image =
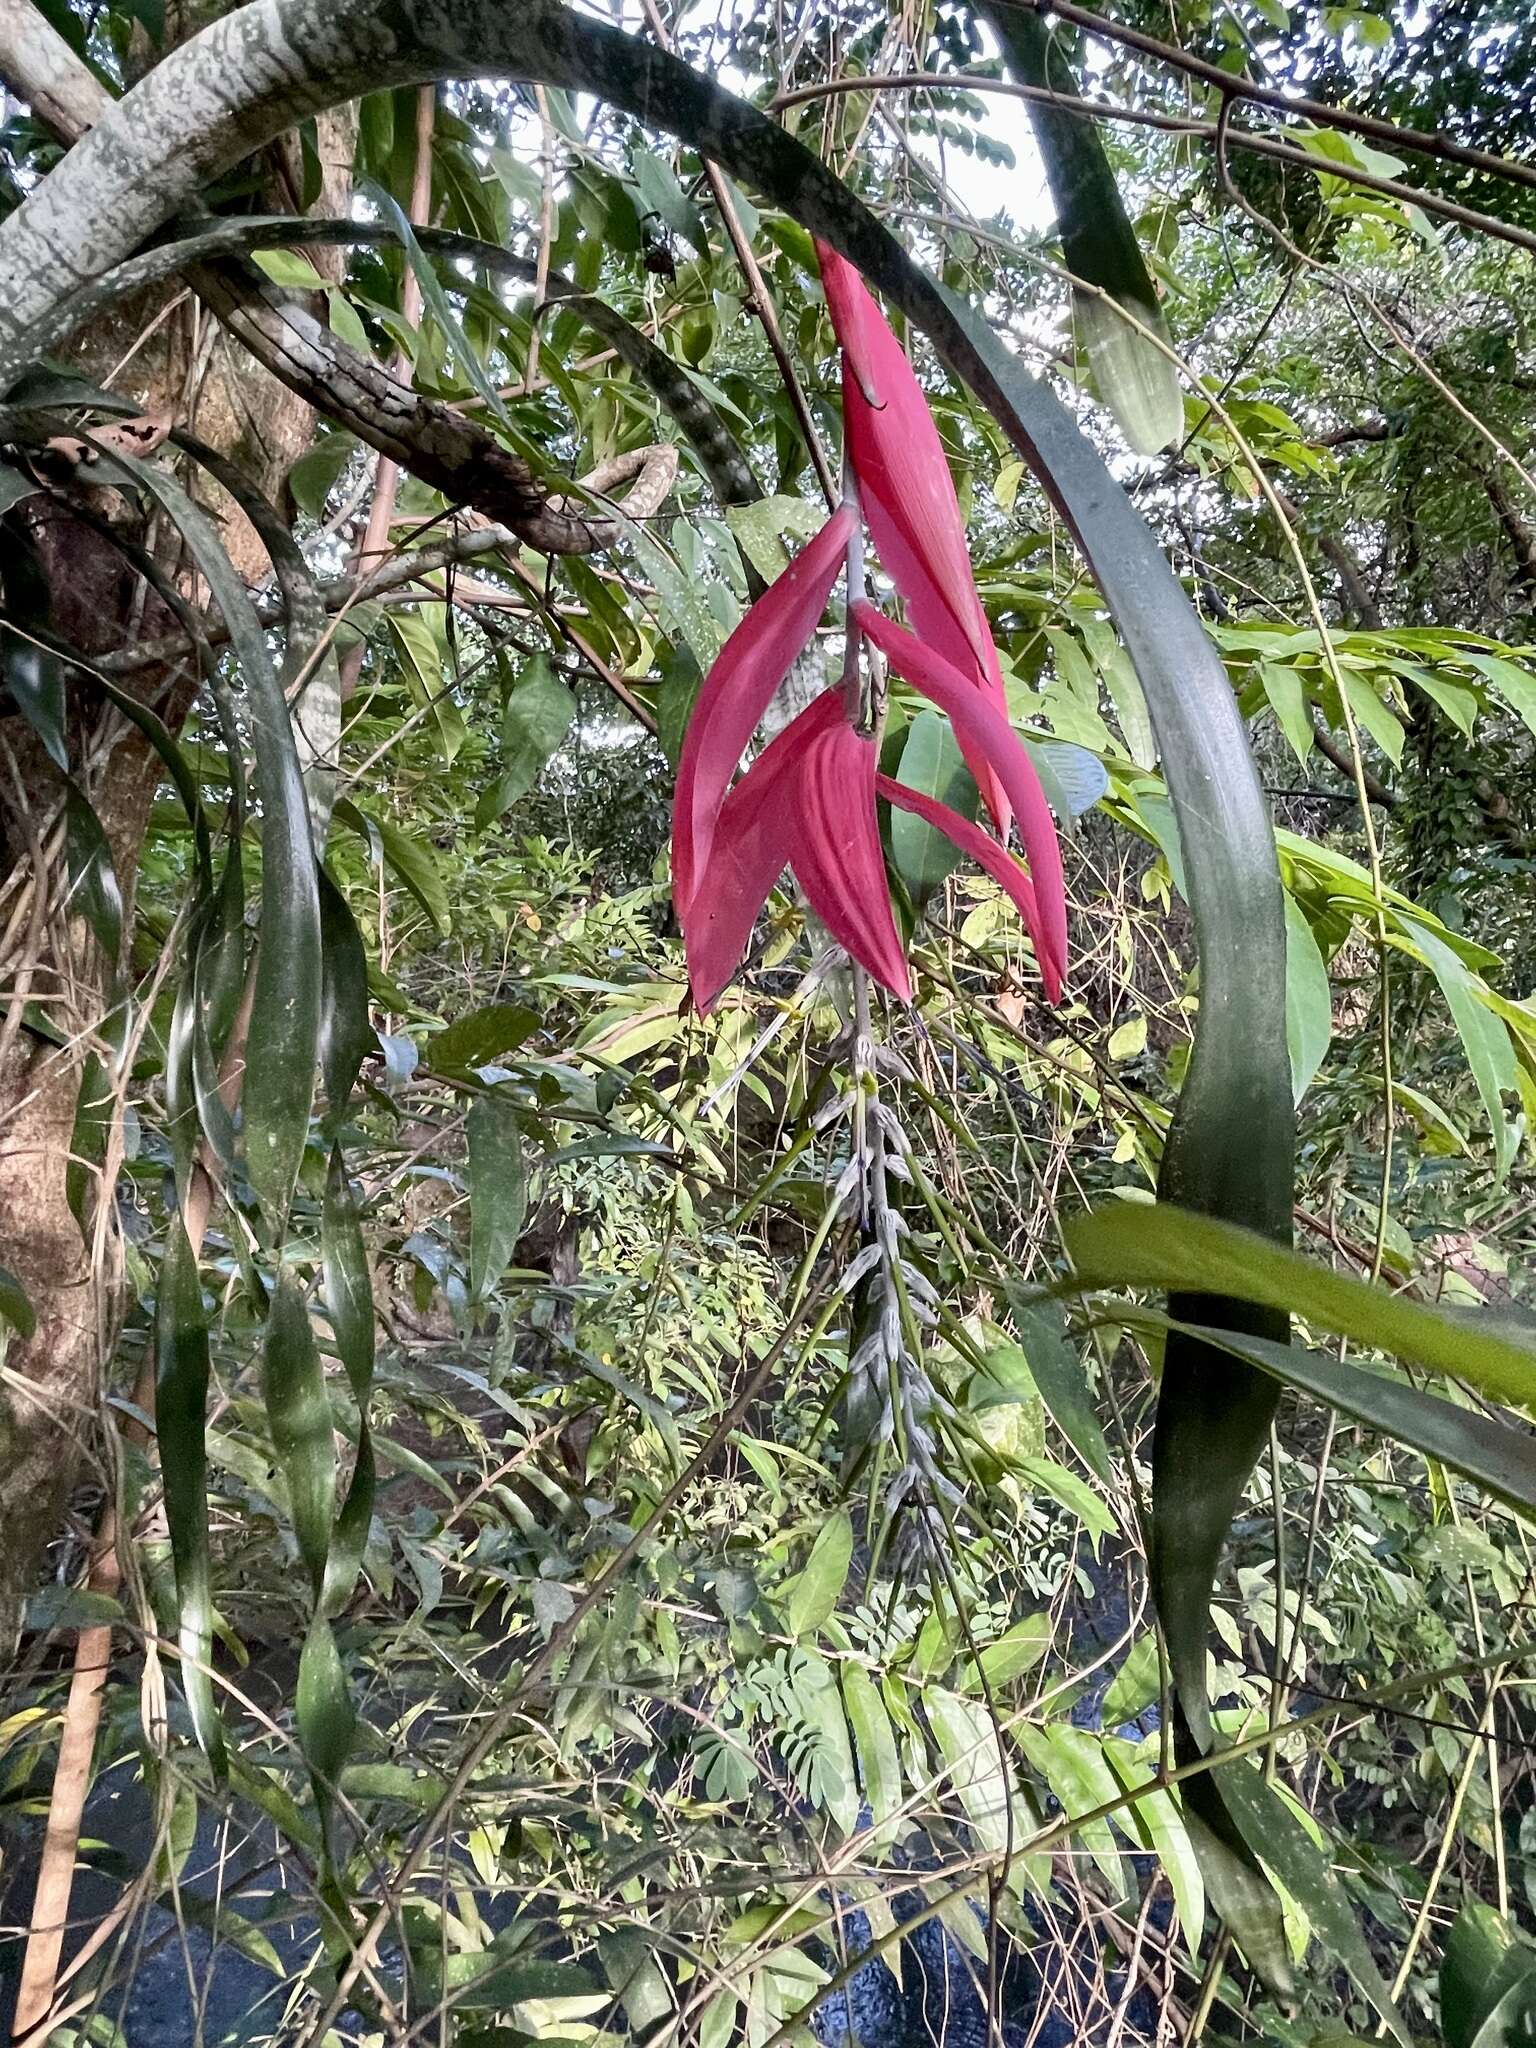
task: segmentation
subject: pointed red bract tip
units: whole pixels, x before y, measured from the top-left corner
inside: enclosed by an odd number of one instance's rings
[[[713,825],[711,855],[689,900],[678,899],[691,991],[700,1015],[708,1013],[739,968],[758,916],[791,856],[791,844],[800,831],[796,785],[799,765],[809,743],[843,714],[837,692],[823,692],[771,742],[725,800]]]
[[[680,913],[686,908],[709,855],[720,810],[742,757],[779,684],[809,644],[842,565],[856,522],[856,510],[844,503],[741,619],[706,676],[688,723],[675,785],[672,840],[674,894]]]
[[[876,749],[872,740],[859,735],[842,716],[813,738],[805,750],[798,771],[798,827],[790,851],[790,863],[816,913],[853,960],[904,1002],[912,999],[907,963],[892,911],[875,804]]]
[[[1035,946],[1044,991],[1053,1005],[1060,1000],[1062,987],[1061,970],[1044,941],[1036,892],[1022,867],[1004,847],[973,822],[948,806],[879,773],[875,780],[876,792],[897,807],[914,814],[945,834],[958,849],[976,861],[1007,893],[1016,906]]]
[[[825,244],[816,245],[830,314],[844,358],[844,421],[849,455],[858,483],[866,521],[882,563],[904,601],[913,629],[1007,714],[1001,667],[972,573],[963,522],[949,467],[924,394],[907,357],[854,267]],[[992,777],[983,774],[980,790],[1002,833],[1010,819],[1005,791]]]
[[[1038,908],[1036,939],[1043,975],[1049,969],[1058,988],[1065,975],[1067,956],[1067,919],[1065,890],[1059,843],[1049,806],[1027,751],[1005,717],[939,654],[863,600],[852,608],[860,629],[885,654],[892,668],[949,716],[959,746],[979,786],[985,772],[997,777],[1017,815]]]

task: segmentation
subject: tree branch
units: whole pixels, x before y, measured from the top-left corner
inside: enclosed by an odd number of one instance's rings
[[[1483,478],[1487,496],[1514,555],[1518,580],[1528,591],[1536,589],[1536,534],[1508,491],[1498,470],[1490,469]]]
[[[1231,72],[1131,26],[1104,17],[1067,0],[1025,0],[1044,16],[1053,14],[1103,40],[1124,45],[1199,80],[1230,101],[1246,101],[1292,117],[1335,128],[1449,163],[1456,163],[1514,183],[1536,186],[1536,167],[1456,142],[1443,132],[1417,130],[1325,102],[1301,97]]]
[[[344,342],[297,300],[283,297],[245,268],[208,264],[191,269],[192,282],[220,319],[256,360],[319,412],[448,497],[507,527],[524,543],[546,553],[589,553],[616,543],[625,521],[653,516],[675,476],[676,456],[640,468],[641,482],[619,518],[594,518],[566,498],[554,498],[525,462],[458,409],[416,390]],[[34,91],[42,94],[50,127],[73,144],[115,105],[110,94],[27,0],[0,0],[0,74],[30,103]]]
[[[71,143],[92,126],[113,102],[112,96],[30,0],[0,0],[0,76],[58,138]]]
[[[1536,235],[1497,216],[1466,207],[1429,188],[1416,187],[1332,158],[1322,158],[1283,138],[1185,116],[1087,99],[1017,82],[962,72],[908,72],[860,75],[821,81],[780,95],[769,104],[773,111],[832,95],[922,88],[998,94],[1048,104],[1097,119],[1143,126],[1202,141],[1226,143],[1289,164],[1313,176],[1336,177],[1520,247],[1536,250]],[[1319,122],[1349,130],[1353,120],[1345,111],[1314,102],[1283,100],[1284,110],[1297,114],[1310,106]],[[1228,91],[1224,107],[1243,99],[1258,99],[1264,89],[1217,71],[1216,76]],[[1505,158],[1491,158],[1504,173],[1525,181],[1527,168]],[[1105,22],[1104,33],[1119,32],[1129,41],[1135,33]],[[1171,60],[1183,54],[1162,45]],[[1392,130],[1394,140],[1414,131]]]

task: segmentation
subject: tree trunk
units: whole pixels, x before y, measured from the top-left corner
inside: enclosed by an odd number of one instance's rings
[[[80,918],[63,910],[69,887],[56,823],[65,786],[36,736],[14,717],[0,725],[0,978],[10,1004],[0,1037],[0,1254],[26,1290],[38,1320],[31,1339],[11,1342],[0,1410],[0,1642],[11,1637],[81,1465],[98,1445],[99,1397],[118,1322],[119,1269],[111,1204],[83,1234],[69,1203],[66,1174],[85,1053],[104,1053],[113,971]],[[286,475],[312,438],[314,417],[306,402],[232,346],[208,312],[178,287],[158,287],[104,316],[72,344],[71,363],[87,378],[131,396],[149,415],[168,415],[234,461],[269,500],[284,503]],[[53,631],[84,655],[107,655],[173,629],[176,622],[98,525],[122,523],[125,508],[114,492],[70,489],[62,497],[26,499],[18,511],[42,572]],[[70,682],[70,771],[87,794],[107,836],[124,902],[125,951],[131,944],[133,887],[161,767],[149,744],[78,675]],[[323,182],[317,210],[333,216],[347,212],[356,132],[356,109],[343,107],[317,118]],[[243,513],[201,478],[192,487],[217,519],[234,565],[252,583],[270,573],[266,553]],[[74,76],[74,89],[39,94],[38,111],[70,142],[110,104],[104,91]],[[191,707],[192,685],[184,673],[154,668],[135,675],[132,686],[176,730]],[[138,537],[187,596],[196,596],[182,567],[177,537],[152,526]],[[193,33],[224,8],[200,4],[167,10],[168,40]],[[34,1003],[64,1044],[54,1044],[21,1019],[21,1003]],[[282,206],[296,163],[268,200]],[[321,268],[344,259],[329,250],[316,257]]]

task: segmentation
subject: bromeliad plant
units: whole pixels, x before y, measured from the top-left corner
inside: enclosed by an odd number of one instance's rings
[[[1032,379],[995,330],[915,265],[859,199],[791,135],[664,50],[551,0],[509,9],[493,1],[249,0],[156,67],[32,192],[0,228],[0,383],[37,361],[53,322],[79,316],[82,293],[123,289],[110,274],[251,150],[330,104],[425,78],[504,75],[585,93],[676,135],[839,250],[823,273],[844,354],[849,500],[732,642],[711,677],[690,734],[677,807],[677,881],[696,999],[713,1003],[737,967],[756,911],[786,864],[855,959],[901,996],[910,985],[885,886],[875,801],[907,802],[996,871],[1030,924],[1047,992],[1059,987],[1066,950],[1059,867],[1045,803],[1007,722],[997,658],[979,608],[941,450],[901,351],[843,259],[855,261],[971,388],[1034,471],[1086,555],[1141,683],[1165,770],[1200,955],[1196,1043],[1161,1163],[1164,1200],[1283,1243],[1293,1207],[1293,1107],[1284,1035],[1285,928],[1272,831],[1228,678],[1150,532],[1050,389]],[[1264,1360],[1286,1357],[1288,1292],[1256,1304],[1209,1258],[1175,1273],[1154,1456],[1152,1581],[1179,1710],[1181,1762],[1215,1749],[1206,1675],[1210,1593],[1224,1536],[1275,1409]],[[282,692],[275,698],[259,622],[236,578],[223,604],[231,633],[243,618],[263,800],[262,954],[295,1028],[289,1040],[252,1035],[266,1062],[246,1076],[246,1150],[276,1096],[281,1126],[250,1174],[274,1251],[307,1137],[316,1058],[333,1108],[350,1094],[355,1073],[323,1050],[324,979],[367,989],[359,954],[327,927]],[[1282,1987],[1289,1972],[1277,1899],[1261,1875],[1260,1850],[1293,1881],[1309,1853],[1257,1769],[1232,1759],[1183,1780],[1210,1891],[1250,1958]],[[880,782],[859,650],[866,639],[950,716],[999,838]],[[845,561],[852,649],[844,691],[828,690],[731,791],[738,763],[782,675],[809,640]],[[274,1408],[327,1414],[317,1350],[287,1303],[272,1321]],[[305,1694],[331,1711],[299,1717],[318,1792],[346,1753],[343,1688],[314,1656]],[[334,1550],[314,1504],[331,1505],[335,1474],[305,1467],[317,1646],[330,1652]],[[867,526],[913,631],[885,619],[860,590],[857,535]],[[186,1313],[161,1301],[166,1335],[194,1343],[198,1288],[188,1284]],[[1031,867],[1027,877],[1004,846],[1015,811]],[[294,1432],[290,1449],[331,1451],[328,1431]],[[557,1630],[535,1670],[541,1678],[570,1639]],[[360,1963],[338,1985],[325,2025],[343,2006]],[[391,1915],[380,1905],[366,1937],[376,1942]],[[884,1256],[898,1270],[894,1224]]]
[[[911,364],[851,264],[820,244],[821,273],[842,356],[846,481],[843,501],[792,564],[746,614],[704,682],[685,740],[676,787],[673,841],[674,886],[695,1005],[707,1013],[737,971],[762,904],[788,865],[818,916],[854,961],[903,1001],[912,999],[911,979],[888,892],[876,810],[877,796],[924,819],[977,861],[1010,896],[1031,934],[1049,1000],[1059,1000],[1066,963],[1066,905],[1059,846],[1045,795],[1026,751],[1009,723],[1001,666],[973,578],[959,506],[939,437]],[[877,771],[879,703],[865,682],[862,646],[867,639],[908,682],[946,713],[997,830],[996,839],[949,807]],[[842,683],[824,690],[773,740],[733,790],[730,782],[777,689],[806,650],[843,568],[849,597]],[[864,594],[863,529],[866,525],[916,631],[892,623]],[[1028,875],[1006,848],[1009,825],[1016,817],[1028,859]]]

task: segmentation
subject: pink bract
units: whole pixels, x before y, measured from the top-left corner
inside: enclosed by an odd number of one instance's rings
[[[859,627],[885,654],[892,668],[949,716],[959,745],[980,787],[985,771],[997,777],[1017,815],[1038,906],[1037,948],[1043,975],[1055,1001],[1065,972],[1067,946],[1065,890],[1059,843],[1050,809],[1028,754],[1006,718],[968,685],[967,679],[932,649],[863,601],[851,608]]]
[[[740,760],[781,682],[810,641],[843,563],[856,522],[855,508],[844,503],[744,616],[708,672],[690,717],[680,759],[674,798],[673,867],[675,897],[680,907],[686,906],[709,855],[717,817]]]
[[[854,267],[824,244],[816,244],[831,319],[843,354],[844,429],[866,521],[883,565],[900,594],[915,632],[1006,714],[1006,699],[998,657],[972,573],[963,521],[949,467],[925,397],[905,353]],[[979,786],[1001,834],[1007,836],[1008,802],[1002,787],[984,773]]]

